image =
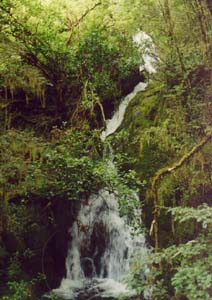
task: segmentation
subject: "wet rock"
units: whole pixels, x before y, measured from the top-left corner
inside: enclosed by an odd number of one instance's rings
[[[55,290],[55,291],[48,295],[44,295],[41,300],[75,300],[116,300],[120,299],[125,300],[130,300],[137,299],[137,295],[131,293],[125,294],[121,294],[113,295],[109,292],[113,292],[113,288],[114,288],[115,291],[116,285],[116,284],[120,285],[114,281],[113,282],[114,285],[107,289],[106,291],[106,285],[104,289],[103,287],[107,281],[108,280],[100,279],[88,279],[83,281],[83,286],[79,288],[70,289],[70,292],[67,292],[63,295],[60,290]],[[70,293],[70,298],[69,296]]]

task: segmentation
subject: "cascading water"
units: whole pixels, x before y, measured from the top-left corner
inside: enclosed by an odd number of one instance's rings
[[[87,205],[84,205],[80,211],[77,221],[72,228],[71,233],[74,242],[68,254],[67,263],[67,268],[68,272],[67,276],[73,280],[88,278],[111,278],[115,279],[121,275],[126,268],[124,262],[127,257],[127,250],[130,245],[130,236],[128,230],[126,230],[124,220],[119,217],[118,209],[118,205],[114,194],[104,189],[96,195],[92,195],[89,199]]]
[[[124,118],[124,116],[126,109],[128,106],[130,102],[135,96],[138,92],[143,91],[146,89],[147,85],[147,83],[145,83],[141,82],[137,84],[132,92],[124,98],[124,100],[120,103],[119,108],[114,114],[112,118],[112,119],[106,121],[106,127],[105,131],[102,132],[101,137],[102,141],[104,142],[107,136],[108,136],[115,132],[121,124]]]
[[[102,189],[95,195],[91,195],[87,203],[83,205],[76,220],[71,229],[70,233],[72,238],[72,242],[68,252],[66,263],[67,277],[62,280],[60,288],[55,291],[57,295],[61,296],[64,299],[87,299],[93,295],[97,295],[102,298],[115,297],[121,294],[133,295],[133,292],[127,289],[126,285],[122,284],[118,282],[129,268],[129,262],[130,252],[138,246],[145,249],[145,240],[143,235],[139,235],[136,239],[132,239],[131,229],[127,224],[125,219],[120,217],[118,204],[116,195],[106,189]]]
[[[156,73],[156,70],[155,65],[158,58],[157,57],[155,46],[151,37],[144,32],[143,31],[139,31],[138,33],[134,35],[133,40],[139,47],[142,53],[143,63],[144,61],[144,63],[140,65],[140,71],[146,70],[149,73]]]
[[[139,252],[146,252],[145,239],[143,234],[135,235],[132,234],[132,229],[127,223],[124,217],[120,217],[117,194],[106,189],[99,190],[97,194],[91,195],[87,202],[83,204],[75,221],[70,231],[71,241],[66,261],[66,269],[67,273],[66,278],[63,279],[59,288],[52,292],[63,299],[75,299],[79,300],[92,299],[109,299],[118,297],[121,295],[128,297],[135,295],[134,291],[128,289],[126,285],[120,282],[129,269],[130,265],[130,258],[139,248]],[[140,82],[134,89],[121,103],[118,110],[111,120],[107,121],[106,128],[102,133],[101,138],[103,142],[106,137],[115,132],[121,124],[124,117],[125,111],[129,103],[138,92],[145,90],[147,84]],[[143,57],[144,61],[150,72],[154,72],[152,55],[146,53]],[[147,36],[142,33],[138,33],[133,39],[140,46]],[[109,160],[108,167],[116,172],[113,162]],[[137,197],[135,193],[133,197]]]
[[[139,47],[141,51],[143,62],[140,66],[140,71],[144,71],[145,70],[149,73],[155,73],[156,71],[155,66],[154,66],[156,62],[156,51],[152,40],[150,36],[145,33],[146,32],[139,31],[138,33],[134,35],[133,40]],[[106,127],[105,131],[102,132],[101,137],[102,141],[104,142],[107,136],[108,136],[115,132],[121,124],[124,118],[125,112],[131,100],[135,97],[138,92],[143,91],[145,90],[148,84],[143,82],[139,82],[134,88],[134,89],[130,94],[126,96],[122,102],[120,104],[118,109],[114,114],[112,118],[112,119],[106,121]]]

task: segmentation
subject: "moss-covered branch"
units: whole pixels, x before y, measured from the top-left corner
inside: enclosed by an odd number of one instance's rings
[[[170,167],[164,168],[158,171],[154,177],[153,176],[152,185],[152,189],[151,187],[152,192],[154,208],[153,215],[153,220],[151,224],[150,232],[150,236],[154,234],[155,246],[155,251],[157,252],[159,248],[159,240],[158,233],[159,229],[158,224],[158,219],[160,214],[160,210],[158,196],[158,187],[162,179],[166,176],[174,172],[178,169],[184,165],[198,152],[211,140],[212,136],[212,132],[211,132],[202,139],[197,145],[193,147],[191,151],[187,153],[177,162]]]
[[[170,167],[164,168],[158,171],[154,177],[152,181],[152,190],[158,189],[157,188],[160,182],[165,176],[170,174],[178,169],[188,162],[195,154],[199,151],[209,142],[212,137],[212,131],[211,133],[204,137],[200,142],[200,143],[193,147],[191,151],[187,153],[177,162]]]

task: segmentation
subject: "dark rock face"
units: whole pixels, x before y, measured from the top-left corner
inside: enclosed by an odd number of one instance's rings
[[[92,281],[87,281],[86,284],[83,289],[76,290],[76,299],[81,300],[89,299],[98,300],[103,299],[102,295],[101,297],[101,290],[96,284],[95,280],[90,280]],[[107,300],[112,299],[112,298],[103,298],[105,299]]]
[[[104,254],[107,242],[107,231],[103,223],[96,223],[90,240],[88,244],[84,245],[82,245],[81,254],[82,268],[84,272],[84,274],[86,278],[91,278],[95,275],[98,276],[100,275],[101,267],[101,258]],[[104,273],[105,277],[108,275]],[[88,259],[92,257],[92,260]]]
[[[62,278],[66,276],[65,261],[67,257],[68,245],[70,241],[70,237],[69,230],[73,223],[77,215],[78,209],[80,203],[76,201],[72,201],[62,198],[54,199],[51,211],[52,217],[56,223],[51,225],[46,228],[49,234],[48,240],[46,241],[45,248],[42,253],[43,259],[43,266],[48,282],[49,286],[54,289],[58,287],[60,283]]]
[[[127,95],[131,92],[132,92],[134,88],[139,82],[143,82],[145,81],[145,77],[143,73],[141,73],[138,69],[133,71],[132,71],[130,75],[126,78],[122,79],[121,84],[120,82],[120,87],[122,96],[126,96]]]
[[[120,102],[120,99],[126,96],[133,91],[134,87],[140,82],[144,82],[145,80],[145,76],[138,69],[133,71],[132,71],[130,75],[120,81],[119,86],[120,94],[118,98],[116,96],[115,99],[105,99],[103,102],[104,111],[106,119],[110,119],[116,107],[117,102]]]
[[[38,273],[44,273],[47,280],[36,283],[33,289],[34,297],[33,299],[36,299],[46,292],[59,286],[62,279],[66,275],[65,262],[67,254],[69,239],[70,241],[69,229],[72,225],[77,215],[80,201],[71,201],[62,196],[49,199],[42,198],[34,195],[31,195],[27,201],[26,208],[28,218],[27,225],[20,238],[9,232],[4,234],[3,241],[8,258],[5,264],[9,264],[9,258],[13,256],[15,252],[19,253],[19,259],[22,265],[23,274],[19,274],[24,278],[28,277],[32,278],[36,278]],[[27,248],[33,254],[28,260],[23,254]],[[12,204],[18,205],[21,199],[14,199]],[[6,282],[7,278],[0,279]],[[22,280],[21,276],[18,280]]]

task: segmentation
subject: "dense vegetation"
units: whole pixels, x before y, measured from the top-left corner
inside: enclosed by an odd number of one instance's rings
[[[142,294],[144,290],[151,290],[151,300],[179,299],[206,300],[212,298],[212,160],[211,156],[212,118],[212,35],[212,4],[210,0],[135,0],[132,8],[132,0],[75,1],[1,0],[0,5],[0,162],[0,293],[2,300],[18,300],[37,299],[42,293],[58,285],[65,271],[59,268],[66,256],[66,231],[73,221],[80,201],[84,201],[93,192],[104,186],[121,191],[120,210],[133,222],[133,209],[138,204],[130,199],[130,189],[139,189],[140,201],[143,208],[142,219],[147,232],[149,243],[154,249],[147,257],[137,257],[127,281]],[[148,89],[135,97],[129,107],[122,128],[105,143],[113,143],[116,154],[114,158],[119,174],[108,169],[108,164],[100,134],[105,122],[121,99],[143,77],[150,81]],[[152,53],[157,62],[157,73],[152,75],[138,71],[141,60],[140,50],[133,42],[132,36],[140,29],[150,35],[157,51]],[[146,279],[139,275],[143,264],[148,264],[150,272]],[[59,263],[54,262],[55,257],[62,257]]]

